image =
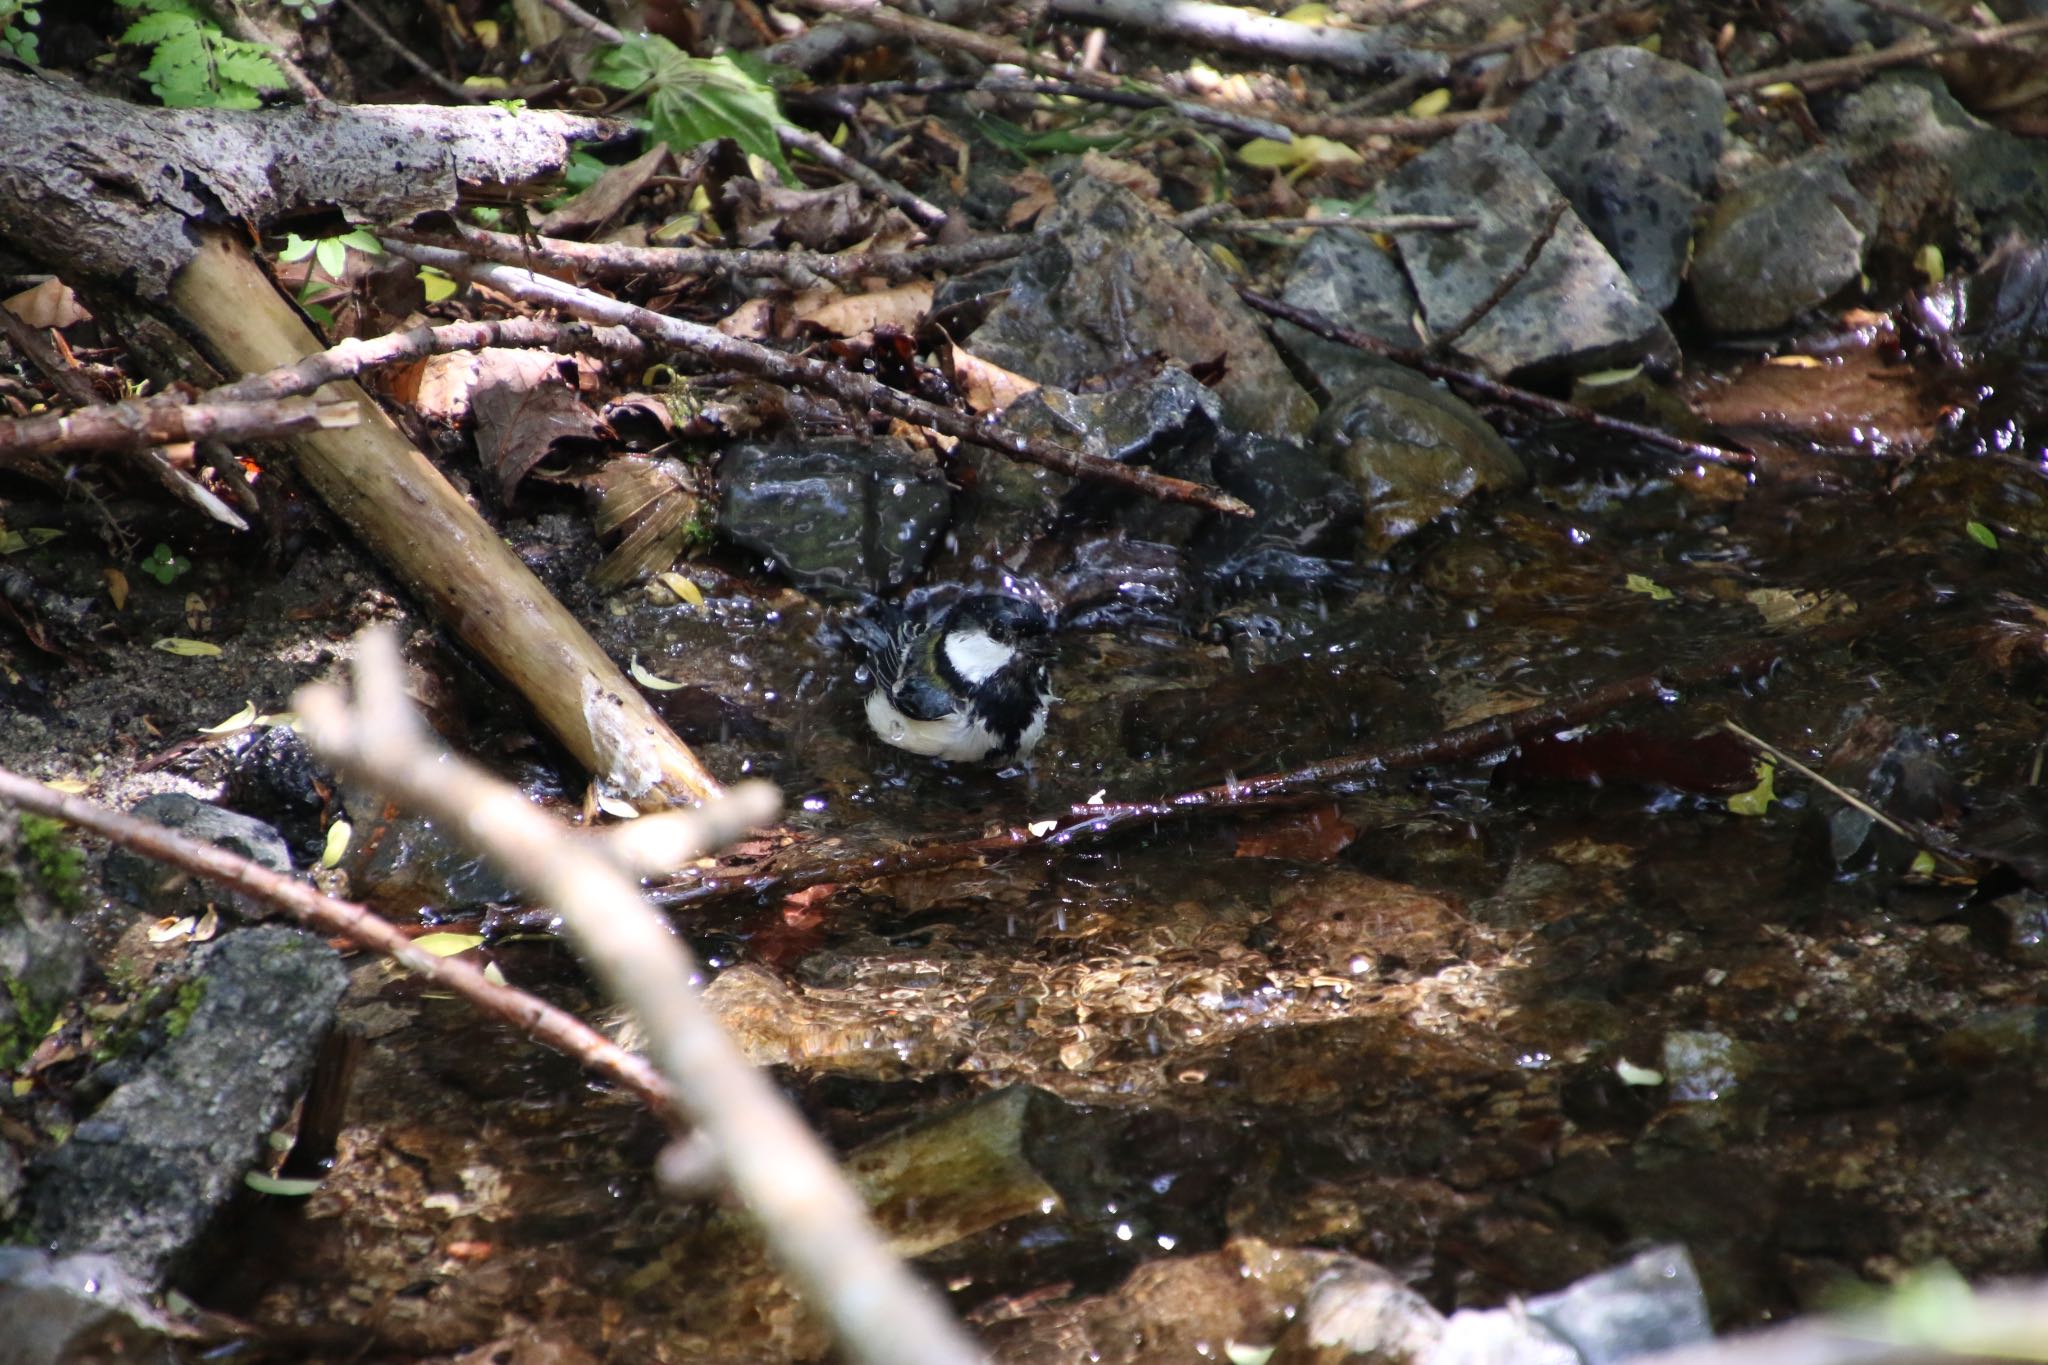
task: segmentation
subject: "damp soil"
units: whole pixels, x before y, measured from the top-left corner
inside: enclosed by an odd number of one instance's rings
[[[1030,1153],[1052,1193],[1028,1211],[966,1222],[918,1262],[996,1341],[1020,1339],[1049,1304],[1111,1289],[1138,1265],[1240,1238],[1352,1251],[1395,1270],[1443,1308],[1553,1289],[1658,1240],[1688,1247],[1724,1327],[1782,1317],[1938,1257],[1972,1277],[2039,1271],[2048,1234],[2039,911],[2009,872],[1961,878],[1782,767],[1765,803],[1753,754],[1719,727],[1729,719],[1885,805],[2024,868],[2040,810],[2043,500],[2039,469],[1915,412],[1913,444],[1827,440],[1754,398],[1765,473],[1658,469],[1543,429],[1512,432],[1539,474],[1535,492],[1469,511],[1338,586],[1221,597],[1203,618],[1061,633],[1054,726],[1028,774],[942,769],[877,746],[862,729],[854,674],[819,607],[731,558],[692,565],[703,606],[591,591],[589,533],[565,510],[509,521],[506,533],[617,657],[687,684],[662,699],[721,776],[768,775],[784,788],[793,844],[878,855],[919,839],[971,837],[1093,801],[1154,797],[1434,732],[1620,679],[1742,654],[1761,637],[1861,615],[1861,625],[1758,674],[1678,692],[1485,763],[1386,775],[1300,807],[1167,822],[1073,851],[696,907],[678,919],[726,1019],[836,1145],[851,1150],[1010,1086],[1032,1088]],[[631,1102],[375,960],[357,958],[342,1021],[365,1039],[335,1168],[316,1193],[233,1232],[234,1256],[187,1292],[254,1325],[282,1359],[440,1359],[520,1343],[570,1361],[817,1359],[825,1346],[718,1201],[663,1202],[648,1174],[662,1135]],[[8,645],[14,673],[0,762],[122,804],[165,787],[213,795],[245,735],[199,736],[244,705],[282,710],[293,686],[328,672],[368,619],[409,625],[420,690],[444,731],[571,815],[581,794],[567,765],[339,539],[321,534],[281,572],[208,558],[172,587],[142,584],[113,636],[70,664]],[[409,880],[354,867],[351,891],[406,919],[468,927],[488,908],[423,852]],[[540,933],[502,931],[484,949],[513,982],[601,1015],[571,956]],[[91,592],[96,556],[63,540],[35,551],[37,578]],[[171,954],[108,905],[101,939],[130,955]],[[150,639],[203,633],[225,652],[204,661],[151,652]],[[1756,362],[1731,358],[1700,384],[1719,393],[1755,381]]]

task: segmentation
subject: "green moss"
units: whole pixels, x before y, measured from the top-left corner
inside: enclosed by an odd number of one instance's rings
[[[194,1014],[205,998],[207,982],[204,978],[195,978],[182,984],[178,989],[176,1001],[166,1015],[166,1025],[170,1037],[175,1038],[181,1035],[189,1025]]]
[[[14,1016],[10,1022],[0,1026],[0,1071],[15,1071],[24,1063],[58,1018],[59,1006],[51,1006],[40,1009],[24,983],[12,978],[1,981],[13,1006]]]
[[[73,843],[63,822],[24,811],[19,818],[20,843],[44,890],[55,904],[66,910],[76,910],[84,905],[84,855]]]

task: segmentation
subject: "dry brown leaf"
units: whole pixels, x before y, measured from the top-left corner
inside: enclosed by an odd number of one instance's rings
[[[765,339],[773,334],[774,306],[768,299],[749,299],[716,324],[716,330],[729,336],[747,339]]]
[[[1005,409],[1012,402],[1039,387],[1038,383],[980,358],[959,345],[952,346],[953,377],[972,410],[978,413],[996,412]]]
[[[0,305],[31,327],[39,329],[61,329],[80,321],[90,320],[92,315],[79,304],[72,290],[59,279],[53,277],[1,301]]]
[[[796,311],[797,319],[812,323],[835,336],[855,336],[882,326],[893,326],[906,332],[913,331],[931,306],[934,288],[930,283],[918,281],[872,293],[840,297],[808,307],[799,299]]]
[[[1019,172],[1003,182],[1007,187],[1017,191],[1020,197],[1012,203],[1005,216],[1005,226],[1014,228],[1032,221],[1057,203],[1057,195],[1049,179],[1042,171],[1032,168]]]
[[[1156,213],[1169,214],[1173,211],[1160,197],[1160,182],[1154,173],[1138,164],[1113,158],[1094,149],[1088,149],[1082,155],[1082,171],[1094,178],[1118,185],[1129,190],[1145,201]]]

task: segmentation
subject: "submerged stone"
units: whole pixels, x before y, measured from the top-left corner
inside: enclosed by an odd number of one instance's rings
[[[1449,391],[1403,368],[1382,364],[1367,379],[1332,403],[1316,428],[1315,439],[1362,496],[1367,547],[1379,554],[1476,494],[1520,487],[1527,477],[1520,459],[1477,413]]]
[[[899,585],[922,569],[944,530],[951,511],[951,493],[935,461],[895,440],[808,439],[785,446],[745,445],[728,451],[719,465],[718,529],[740,545],[765,555],[800,588],[850,599]]]

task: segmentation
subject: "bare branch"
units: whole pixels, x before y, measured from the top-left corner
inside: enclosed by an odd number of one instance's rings
[[[763,1075],[745,1062],[692,987],[697,971],[687,950],[612,859],[575,837],[518,792],[432,744],[406,698],[395,638],[373,630],[361,637],[356,660],[356,701],[352,709],[332,686],[303,688],[294,699],[314,744],[335,766],[441,823],[488,856],[509,879],[559,911],[566,931],[604,987],[639,1017],[657,1064],[673,1085],[682,1111],[708,1135],[722,1169],[763,1227],[773,1251],[855,1358],[876,1365],[967,1365],[981,1356],[932,1293],[888,1253],[861,1204],[824,1149]],[[722,837],[768,817],[774,798],[766,784],[748,784],[705,808],[706,831]]]

